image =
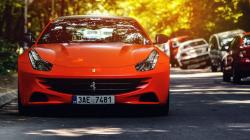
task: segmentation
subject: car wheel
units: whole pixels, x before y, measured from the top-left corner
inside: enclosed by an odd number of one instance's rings
[[[162,105],[158,107],[156,112],[158,116],[159,115],[162,115],[167,116],[169,113],[169,106],[170,102],[169,104],[170,98],[169,100],[170,96],[169,98],[170,94],[169,93],[169,96],[168,96],[166,104]]]
[[[179,64],[177,60],[175,62],[175,66],[178,67],[179,67]]]
[[[211,71],[213,72],[217,72],[218,70],[217,66],[215,66],[211,65]]]
[[[223,81],[226,82],[230,82],[231,81],[231,77],[230,74],[229,74],[223,70]]]
[[[171,66],[174,67],[179,67],[179,64],[177,60],[175,59],[174,59]]]
[[[240,83],[241,81],[241,77],[239,73],[238,71],[237,73],[237,71],[234,67],[233,72],[233,83]]]
[[[220,67],[220,71],[223,72],[224,68],[224,64],[223,66],[224,62],[222,62]]]
[[[231,75],[229,74],[230,73],[225,70],[224,61],[222,64],[224,65],[221,65],[221,70],[223,73],[223,81],[226,82],[230,82],[231,80]]]
[[[30,109],[29,108],[22,105],[19,93],[18,91],[18,110],[20,115],[28,115],[30,113]]]
[[[187,69],[187,66],[185,65],[180,66],[181,69]]]

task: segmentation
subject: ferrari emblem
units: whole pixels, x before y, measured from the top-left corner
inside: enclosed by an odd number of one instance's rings
[[[96,83],[94,81],[90,84],[90,88],[94,91],[96,90]]]
[[[93,67],[92,72],[95,73],[96,71],[95,67],[94,69]]]

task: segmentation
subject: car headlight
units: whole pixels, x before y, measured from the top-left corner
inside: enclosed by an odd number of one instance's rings
[[[29,56],[31,64],[33,68],[33,69],[41,71],[49,71],[51,70],[53,65],[50,63],[42,59],[35,50],[31,50],[29,53]]]
[[[157,63],[159,56],[158,52],[155,50],[153,50],[145,60],[137,64],[135,67],[137,71],[142,71],[140,72],[145,71],[153,70],[155,67]]]

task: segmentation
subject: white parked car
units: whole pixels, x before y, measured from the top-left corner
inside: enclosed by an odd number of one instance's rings
[[[208,51],[208,46],[209,46],[206,40],[201,38],[199,39],[189,40],[182,43],[180,45],[179,49],[177,53],[176,58],[178,62],[180,67],[184,69],[189,69],[202,67],[210,64],[210,59]]]

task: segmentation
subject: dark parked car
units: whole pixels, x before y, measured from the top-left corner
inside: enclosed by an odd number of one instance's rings
[[[223,59],[223,80],[228,82],[231,81],[231,76],[232,78],[234,83],[238,83],[241,82],[241,78],[247,77],[250,76],[250,33],[245,33],[247,34],[236,36],[233,40],[229,48],[228,53]]]
[[[228,48],[230,43],[236,35],[242,34],[245,32],[242,30],[233,30],[231,31],[223,32],[215,34],[212,35],[209,40],[209,53],[211,60],[211,68],[212,72],[215,72],[219,70],[219,69],[222,70],[221,64],[222,60],[222,59],[227,53]]]

